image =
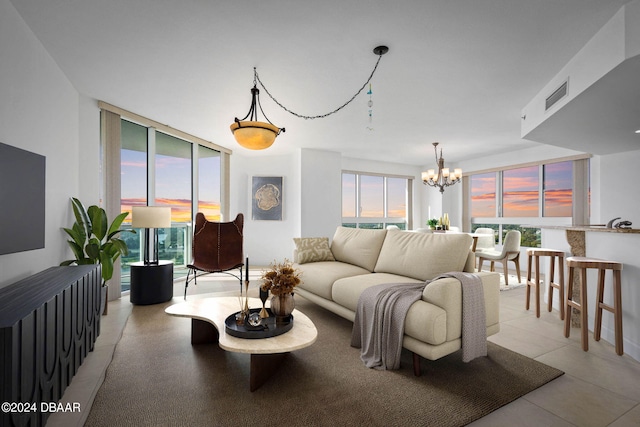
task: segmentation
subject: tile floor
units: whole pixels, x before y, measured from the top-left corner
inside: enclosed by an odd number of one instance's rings
[[[488,338],[495,343],[564,371],[565,375],[507,405],[470,425],[474,427],[489,426],[595,426],[640,426],[640,363],[626,355],[617,356],[612,345],[604,341],[595,342],[590,334],[589,351],[585,352],[581,350],[579,329],[573,329],[570,338],[566,339],[563,334],[563,324],[556,311],[549,313],[543,308],[540,319],[536,318],[533,310],[525,311],[525,286],[500,293],[501,332]],[[62,402],[81,402],[81,413],[71,414],[53,414],[49,419],[47,427],[83,426],[91,404],[99,387],[132,307],[127,297],[109,303],[109,313],[102,318],[101,334],[96,343],[95,349],[87,358],[63,396]],[[200,281],[197,287],[189,286],[189,294],[213,292],[221,286],[217,284]],[[182,283],[175,283],[176,302],[180,301],[184,288]],[[233,281],[224,283],[225,288],[233,291],[238,283]]]

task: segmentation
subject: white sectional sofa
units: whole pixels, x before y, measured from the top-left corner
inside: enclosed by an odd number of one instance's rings
[[[470,249],[473,239],[467,234],[418,233],[395,230],[373,230],[338,227],[330,244],[328,238],[296,238],[295,267],[302,272],[302,282],[296,289],[297,294],[353,322],[359,296],[365,288],[384,283],[415,283],[433,279],[440,274],[453,271],[474,272],[475,255]],[[461,349],[462,309],[462,288],[458,279],[444,278],[432,282],[425,288],[421,299],[412,305],[406,317],[403,347],[414,353],[414,371],[418,376],[420,371],[418,355],[430,360],[435,360]],[[487,336],[497,333],[499,329],[499,277],[498,273],[483,272],[477,273],[481,278],[484,290]]]

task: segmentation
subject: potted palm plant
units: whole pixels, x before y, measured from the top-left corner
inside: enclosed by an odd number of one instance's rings
[[[92,204],[87,210],[78,198],[72,198],[71,203],[76,221],[71,228],[62,228],[72,239],[67,241],[76,258],[64,261],[59,265],[77,265],[100,264],[102,281],[101,312],[105,313],[107,294],[107,281],[113,277],[114,263],[120,256],[128,254],[128,249],[125,242],[116,236],[123,232],[137,233],[133,229],[120,230],[120,226],[128,214],[127,212],[121,213],[109,224],[105,209]]]

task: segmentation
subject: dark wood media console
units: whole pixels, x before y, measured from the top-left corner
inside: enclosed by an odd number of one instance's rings
[[[84,266],[53,267],[6,287],[0,289],[0,402],[22,405],[29,404],[31,410],[0,412],[0,426],[44,426],[49,414],[45,404],[58,402],[89,351],[93,350],[95,341],[100,332],[101,273],[98,265]]]

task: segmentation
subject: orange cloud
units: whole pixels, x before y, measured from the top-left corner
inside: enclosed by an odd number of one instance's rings
[[[171,207],[171,219],[172,223],[189,223],[192,221],[191,214],[191,208],[192,204],[190,200],[186,199],[178,199],[156,198],[156,206],[167,206]],[[212,221],[219,221],[221,217],[220,210],[220,206],[219,202],[209,201],[200,201],[198,204],[198,211],[204,213],[207,218]],[[128,212],[129,214],[125,220],[125,223],[131,224],[131,212],[133,206],[147,206],[146,199],[140,198],[121,199],[121,212]]]

